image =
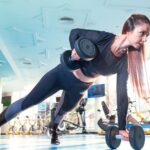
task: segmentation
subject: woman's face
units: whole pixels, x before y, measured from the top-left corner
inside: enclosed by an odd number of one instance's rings
[[[127,33],[127,37],[129,41],[130,45],[132,45],[134,48],[139,49],[144,43],[145,42],[146,42],[148,36],[150,31],[150,25],[145,23],[141,23],[141,24],[135,26],[134,30]]]

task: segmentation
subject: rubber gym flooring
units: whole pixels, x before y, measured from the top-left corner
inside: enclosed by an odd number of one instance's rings
[[[105,142],[105,139],[103,135],[91,134],[75,134],[67,135],[65,134],[60,136],[61,144],[59,145],[51,145],[50,142],[50,137],[47,135],[0,135],[0,150],[75,150],[73,149],[82,150],[109,150]],[[119,145],[118,150],[132,150],[131,146],[130,146],[129,142],[123,141],[122,141],[120,147]],[[146,139],[145,144],[142,150],[149,150],[150,148],[148,147],[150,142],[150,136],[148,135],[146,135]]]

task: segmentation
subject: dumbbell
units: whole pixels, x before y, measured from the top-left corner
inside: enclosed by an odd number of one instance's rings
[[[76,53],[79,55],[80,59],[78,62],[78,60],[74,60],[71,56],[71,50],[68,50],[62,53],[60,60],[63,65],[68,69],[71,70],[75,70],[80,68],[80,63],[82,60],[87,61],[89,61],[95,58],[97,54],[97,51],[95,46],[94,43],[93,43],[89,40],[81,37],[80,39],[79,37],[78,41],[77,39],[74,45],[75,51],[76,49]]]
[[[145,135],[142,127],[137,125],[133,125],[130,129],[129,134],[129,141],[132,148],[136,150],[141,150],[144,145],[145,141]],[[121,142],[121,141],[123,138],[123,136],[121,135],[119,135],[119,130],[117,126],[108,126],[106,130],[105,138],[107,146],[112,149],[115,149],[120,146]]]

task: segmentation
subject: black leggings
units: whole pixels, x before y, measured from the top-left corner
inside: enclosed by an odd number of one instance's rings
[[[83,97],[84,93],[89,87],[92,83],[85,83],[77,79],[73,74],[73,73],[67,70],[60,64],[53,69],[46,73],[33,89],[27,96],[15,102],[8,107],[6,111],[5,116],[6,120],[8,121],[14,117],[19,113],[24,110],[41,102],[58,91],[61,90],[63,90],[62,97],[61,95],[61,100],[56,109],[54,120],[53,119],[54,123],[55,123],[59,124],[63,117],[65,113],[66,113],[74,108],[82,97]]]

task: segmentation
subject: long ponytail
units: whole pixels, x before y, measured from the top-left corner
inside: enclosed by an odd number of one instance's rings
[[[142,98],[146,98],[149,97],[150,93],[150,90],[146,84],[148,84],[148,81],[147,76],[145,79],[145,73],[143,72],[146,72],[145,61],[145,57],[144,59],[145,54],[145,50],[144,46],[139,49],[138,50],[131,46],[128,51],[128,67],[129,77],[135,91],[138,95],[138,96]],[[142,23],[146,23],[150,25],[150,21],[145,15],[139,14],[134,14],[130,16],[125,23],[122,30],[122,33],[125,34],[126,32],[134,30],[135,26],[140,24]]]

